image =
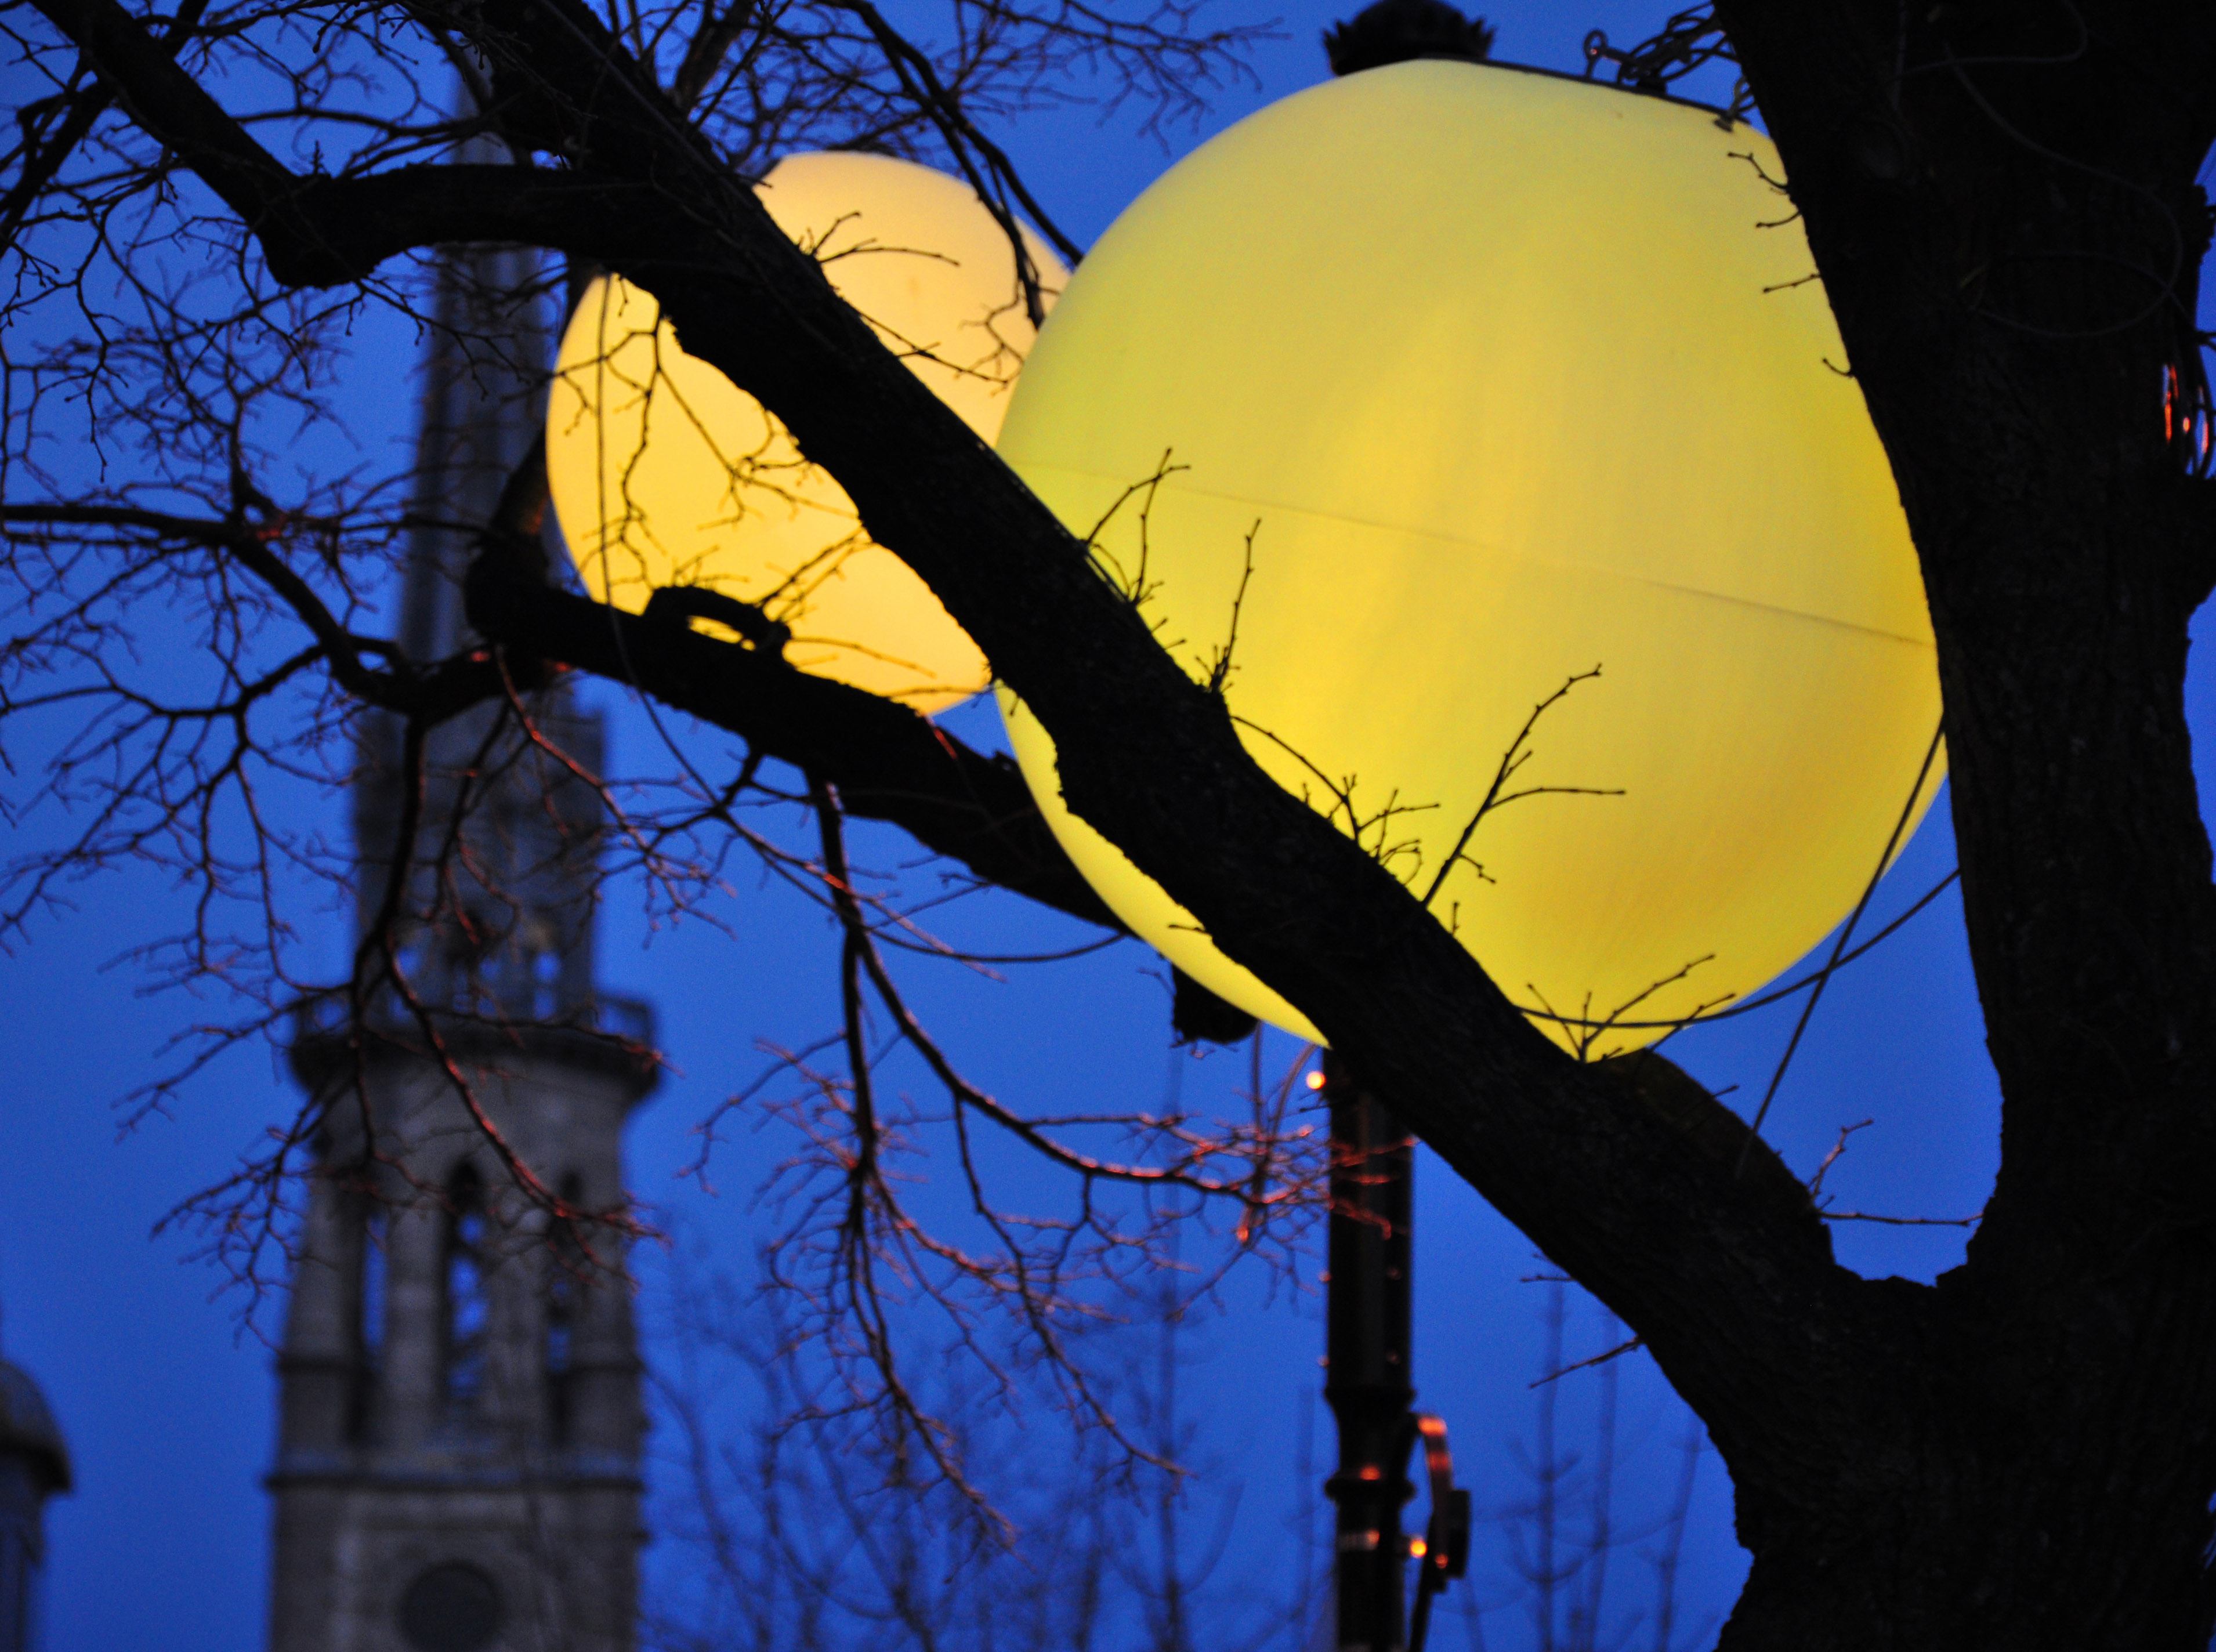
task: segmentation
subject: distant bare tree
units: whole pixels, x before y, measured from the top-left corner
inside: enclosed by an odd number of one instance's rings
[[[1214,1579],[1242,1502],[1240,1486],[1207,1471],[1210,1453],[1176,1399],[1189,1302],[1154,1298],[1161,1317],[1095,1332],[1087,1362],[1109,1372],[1114,1399],[1156,1460],[1138,1461],[1050,1405],[1026,1418],[977,1388],[933,1385],[922,1397],[963,1459],[1000,1462],[989,1511],[914,1459],[914,1439],[876,1415],[824,1405],[824,1369],[813,1342],[782,1316],[790,1295],[773,1286],[751,1289],[683,1268],[656,1389],[678,1459],[662,1521],[665,1534],[699,1557],[649,1624],[652,1643],[673,1652],[713,1646],[1003,1649],[1006,1652],[1191,1652],[1194,1647],[1261,1647],[1314,1613],[1314,1600],[1283,1596],[1299,1569],[1234,1592]]]
[[[1514,1451],[1531,1489],[1496,1513],[1493,1529],[1505,1541],[1508,1567],[1519,1586],[1512,1598],[1493,1605],[1521,1607],[1533,1652],[1607,1652],[1636,1647],[1673,1652],[1700,1644],[1714,1624],[1682,1623],[1678,1591],[1684,1538],[1697,1469],[1708,1443],[1696,1419],[1686,1414],[1674,1445],[1677,1472],[1659,1481],[1666,1492],[1658,1510],[1651,1495],[1659,1477],[1632,1474],[1619,1413],[1621,1359],[1634,1349],[1614,1316],[1597,1311],[1603,1348],[1591,1358],[1572,1361],[1567,1354],[1572,1289],[1564,1280],[1548,1280],[1542,1317],[1545,1332],[1530,1441]],[[1565,1439],[1563,1386],[1574,1381],[1591,1388],[1590,1414],[1582,1430]],[[1637,1561],[1643,1576],[1627,1592],[1622,1557]],[[1462,1602],[1468,1616],[1480,1610],[1474,1590]]]

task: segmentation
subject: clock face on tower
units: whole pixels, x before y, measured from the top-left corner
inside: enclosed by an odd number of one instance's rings
[[[450,1562],[433,1565],[417,1575],[402,1596],[397,1611],[398,1625],[408,1645],[417,1652],[480,1652],[492,1644],[500,1631],[502,1615],[499,1591],[492,1578],[478,1568],[464,1563]]]

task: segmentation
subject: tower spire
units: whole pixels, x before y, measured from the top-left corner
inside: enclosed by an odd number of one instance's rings
[[[557,764],[514,723],[512,707],[489,703],[427,731],[420,773],[408,773],[403,723],[388,714],[366,716],[354,812],[360,860],[357,923],[365,936],[379,919],[408,804],[421,799],[403,937],[403,967],[420,998],[508,1017],[588,1019],[594,1009],[593,924],[601,802],[574,771],[599,773],[603,749],[600,719],[577,709],[564,681],[533,694],[529,712],[539,734],[576,765]],[[551,281],[533,249],[483,243],[451,249],[441,257],[423,331],[418,426],[397,640],[409,659],[426,664],[465,653],[475,642],[465,615],[464,581],[481,531],[492,519],[505,485],[538,439],[551,351]],[[496,139],[479,133],[459,146],[457,161],[486,165],[505,158]]]
[[[538,434],[551,345],[547,284],[536,251],[514,246],[482,244],[455,249],[440,264],[422,366],[421,412],[398,641],[409,657],[421,662],[446,657],[465,647],[470,635],[463,613],[462,581],[473,550],[475,531],[491,519],[504,483],[526,455]],[[458,163],[489,164],[508,158],[496,140],[480,133],[465,141],[454,157]]]
[[[395,865],[407,868],[394,954],[415,1001],[379,997],[367,1028],[309,1020],[292,1049],[295,1074],[325,1104],[280,1357],[271,1631],[272,1652],[629,1652],[633,1644],[642,1431],[637,1351],[617,1238],[601,1238],[589,1257],[552,1226],[544,1198],[524,1198],[503,1156],[511,1151],[568,1212],[623,1209],[622,1129],[654,1082],[645,1009],[599,992],[592,955],[601,799],[577,773],[599,771],[602,728],[558,683],[528,697],[528,728],[507,701],[484,703],[422,733],[420,768],[409,769],[409,730],[389,715],[366,718],[354,795],[361,927],[378,922]],[[469,650],[462,578],[509,475],[531,449],[543,400],[550,331],[538,257],[522,248],[471,247],[441,261],[424,330],[419,438],[397,640],[420,663]],[[413,843],[399,844],[411,800],[421,800]],[[457,158],[500,159],[477,138]]]

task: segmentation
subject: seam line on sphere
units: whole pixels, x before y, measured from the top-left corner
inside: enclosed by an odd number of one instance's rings
[[[1905,636],[1895,630],[1675,581],[1633,574],[1605,566],[1511,550],[1478,540],[1271,501],[1235,495],[1185,483],[1174,491],[1263,513],[1265,527],[1268,513],[1275,513],[1370,531],[1402,535],[1511,562],[1558,568],[1580,574],[1601,575],[1677,594],[1692,596],[1846,631],[1930,652],[1936,648],[1931,637]],[[1027,471],[1057,474],[1107,486],[1118,486],[1105,475],[1069,466],[1008,459],[1019,476]]]

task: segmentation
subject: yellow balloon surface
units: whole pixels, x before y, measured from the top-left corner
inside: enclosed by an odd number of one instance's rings
[[[1560,1041],[1599,1053],[1650,1042],[1660,1029],[1616,1024],[1589,1038],[1573,1023],[1661,1022],[1759,986],[1844,918],[1874,871],[1938,726],[1936,666],[1920,577],[1895,488],[1812,266],[1766,138],[1697,108],[1530,72],[1423,61],[1357,74],[1282,101],[1204,144],[1133,204],[1086,258],[1031,357],[998,446],[1031,487],[1095,548],[1182,664],[1203,680],[1229,650],[1224,691],[1249,751],[1274,777],[1354,832],[1451,926],[1502,988]],[[1062,802],[1046,731],[1004,693],[1013,746],[1057,836],[1093,886],[1141,936],[1221,996],[1306,1036],[1314,1030]],[[1478,817],[1511,750],[1523,752],[1500,790],[1517,797]],[[1547,709],[1516,747],[1533,706],[1596,667]]]
[[[982,654],[916,574],[863,534],[849,497],[828,474],[808,464],[776,419],[717,369],[685,353],[650,296],[617,278],[592,283],[565,332],[549,398],[546,458],[556,516],[587,585],[596,598],[637,612],[657,586],[705,586],[759,606],[793,630],[785,657],[799,667],[934,712],[982,691],[989,675]],[[925,167],[892,157],[846,152],[794,156],[776,165],[760,186],[764,204],[785,233],[822,259],[834,286],[983,439],[994,440],[1032,334],[1007,236],[968,185]],[[1025,236],[1049,302],[1068,277],[1050,251]]]

